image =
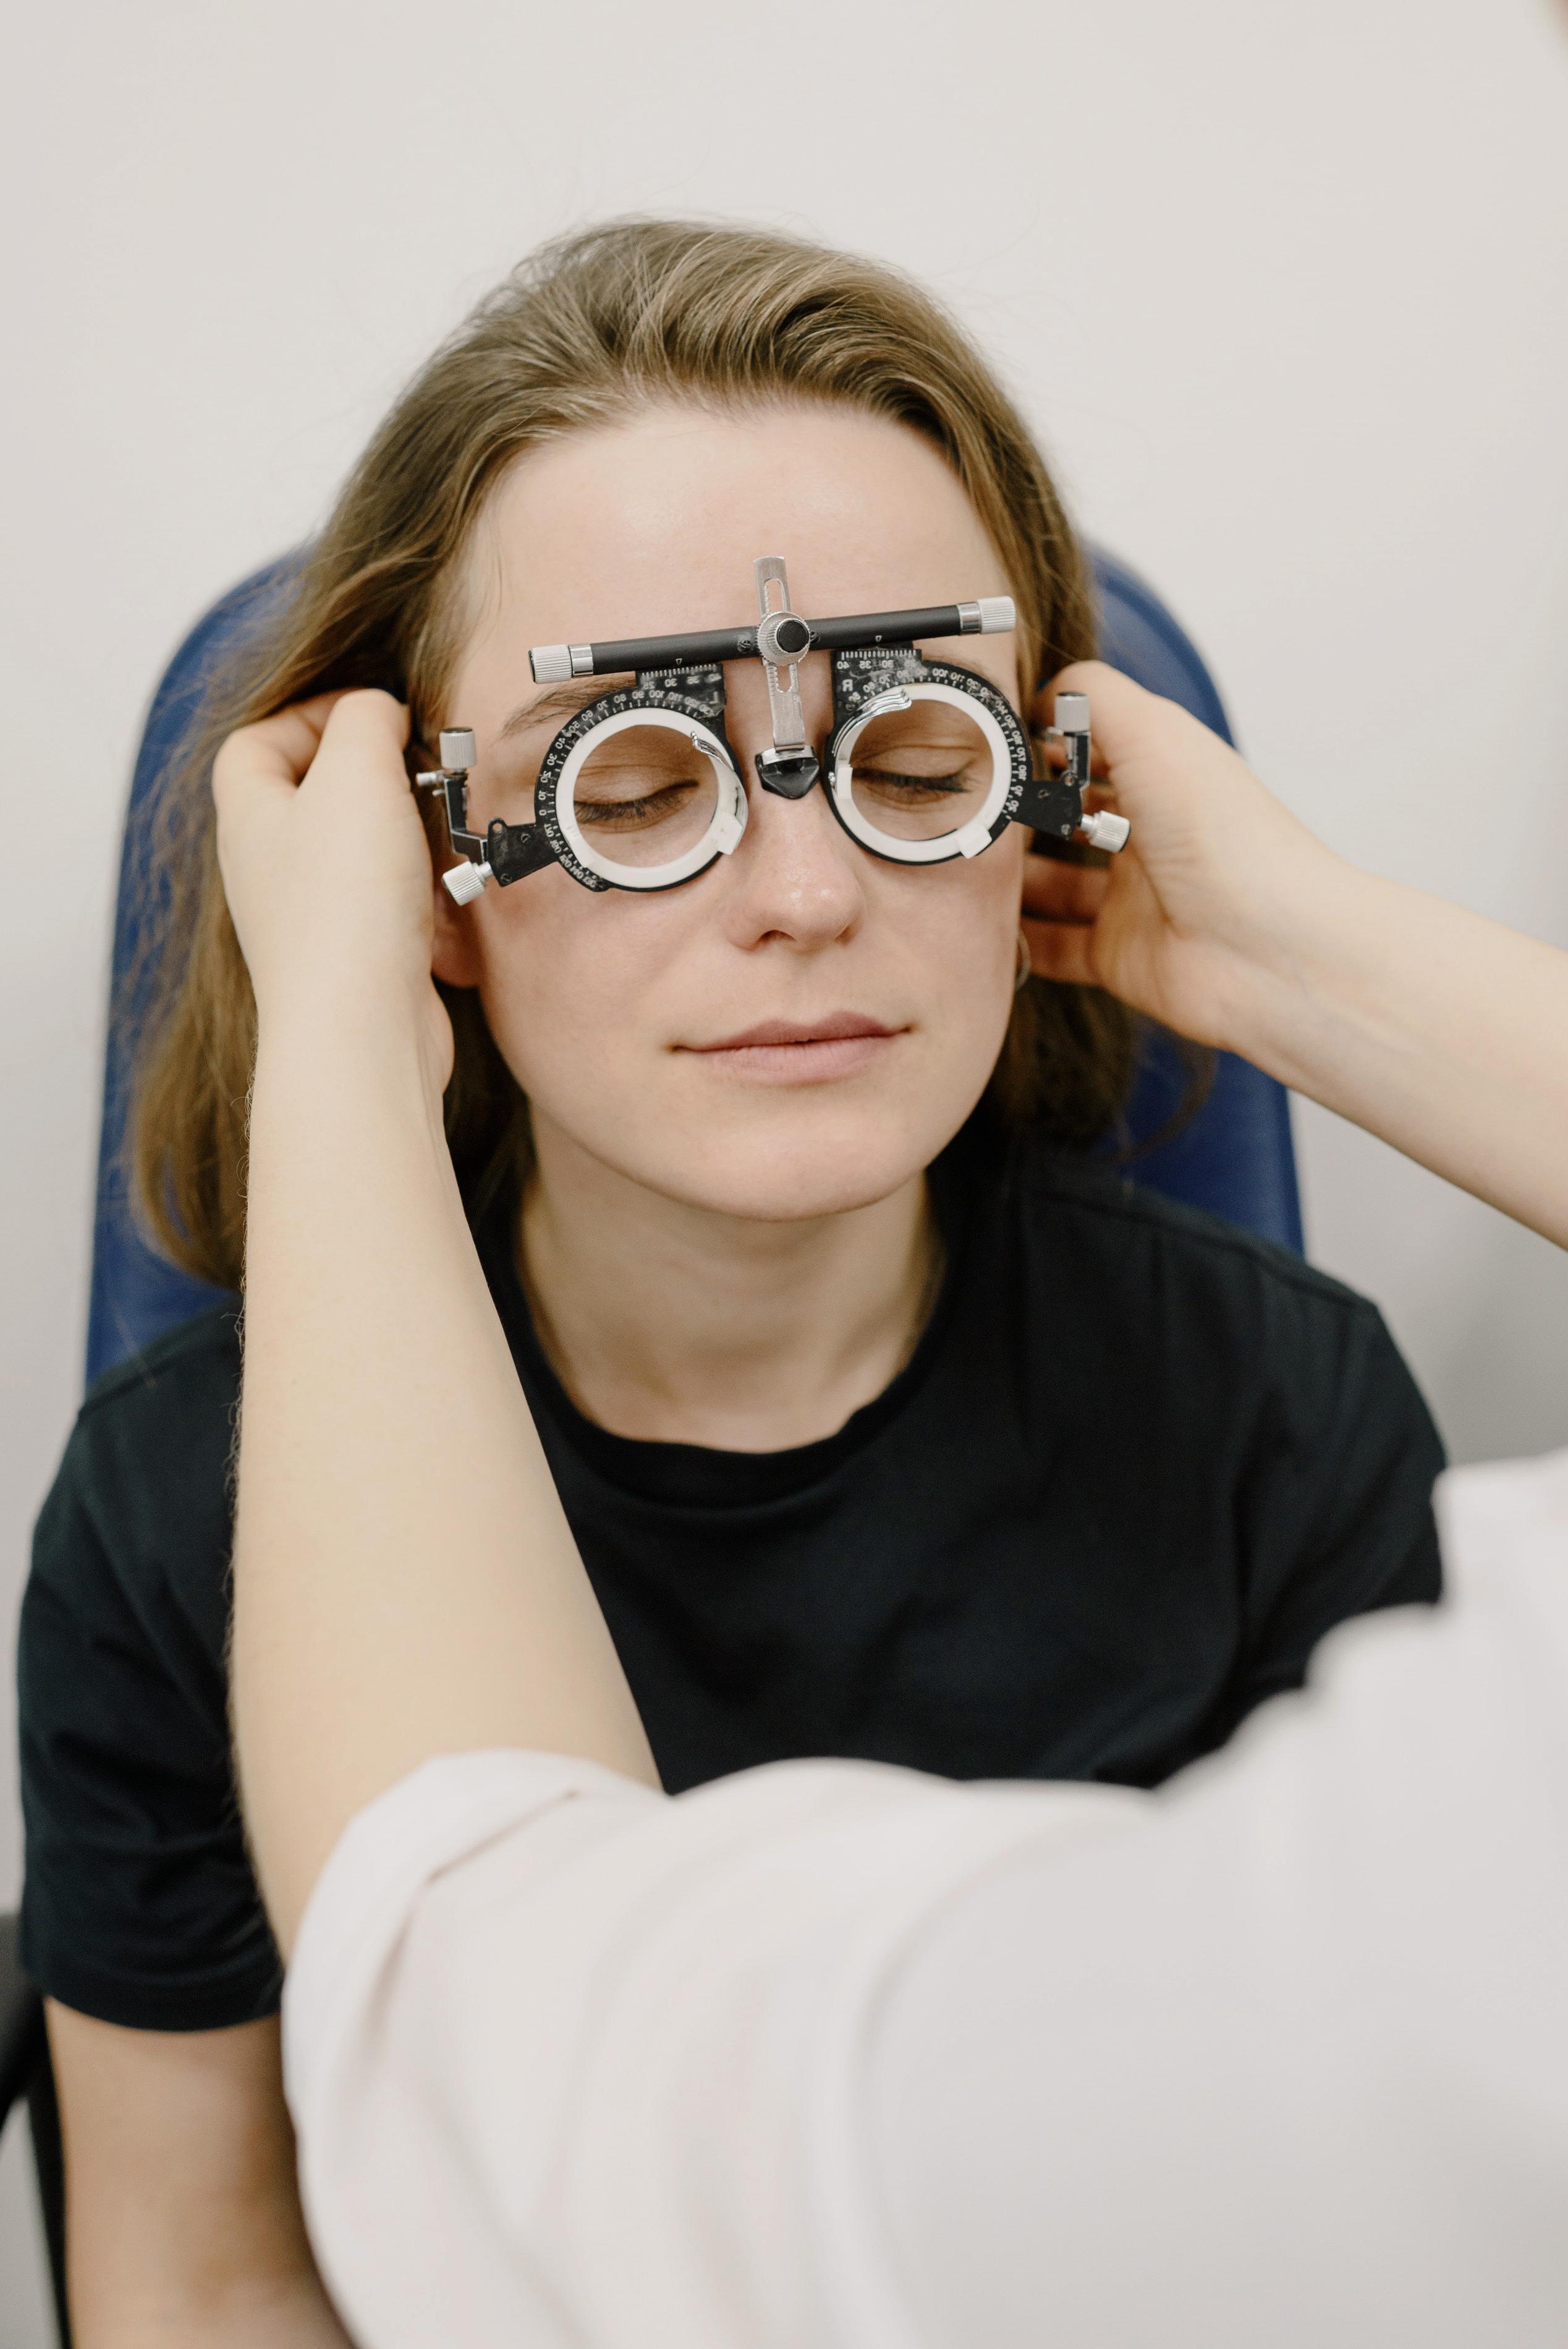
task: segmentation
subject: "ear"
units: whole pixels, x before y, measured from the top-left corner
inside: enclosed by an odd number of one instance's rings
[[[469,909],[456,906],[437,874],[432,868],[433,907],[434,911],[431,964],[433,977],[446,984],[461,988],[478,987],[481,975],[481,963],[472,918]]]

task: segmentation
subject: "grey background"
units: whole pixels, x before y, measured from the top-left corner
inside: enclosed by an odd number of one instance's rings
[[[551,9],[471,0],[71,6],[12,19],[5,140],[4,683],[11,774],[3,936],[5,1152],[0,1153],[0,1613],[8,1646],[31,1524],[79,1392],[108,907],[127,770],[152,681],[183,628],[218,589],[307,532],[404,373],[510,264],[547,233],[619,209],[742,214],[795,224],[913,266],[959,309],[1022,393],[1086,526],[1156,582],[1204,647],[1260,771],[1329,841],[1357,859],[1568,944],[1568,39],[1546,0],[973,0],[962,10],[917,0],[801,0],[784,16],[701,0],[669,13],[608,0]],[[1382,1301],[1461,1458],[1568,1442],[1568,1261],[1320,1112],[1297,1113],[1311,1253]],[[0,2153],[0,2349],[32,2349],[46,2337],[19,2130]],[[16,1891],[20,1854],[8,1676],[0,1704],[0,1906]]]

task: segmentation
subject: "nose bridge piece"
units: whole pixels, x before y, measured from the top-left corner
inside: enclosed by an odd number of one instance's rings
[[[760,797],[754,798],[743,854],[737,857],[735,875],[745,919],[761,933],[787,935],[808,943],[852,926],[864,902],[863,852],[835,819],[825,792],[813,796],[810,781],[789,791],[772,790],[772,799],[797,802],[769,810]]]
[[[755,571],[758,604],[758,650],[765,668],[773,742],[771,749],[755,754],[757,770],[763,790],[792,801],[804,797],[818,779],[819,763],[807,740],[799,689],[799,661],[812,641],[810,629],[790,606],[784,559],[766,556],[756,561]]]

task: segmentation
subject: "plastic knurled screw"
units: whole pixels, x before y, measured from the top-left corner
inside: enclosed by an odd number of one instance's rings
[[[442,882],[450,898],[459,906],[471,903],[482,895],[490,874],[489,864],[478,865],[467,860],[445,871],[442,876]]]

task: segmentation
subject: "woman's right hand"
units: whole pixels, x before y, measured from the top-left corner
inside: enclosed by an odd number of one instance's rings
[[[1036,718],[1047,724],[1053,694],[1066,690],[1089,697],[1096,759],[1113,804],[1132,823],[1130,843],[1104,871],[1031,856],[1026,862],[1022,911],[1035,970],[1044,978],[1099,986],[1163,1024],[1198,1041],[1259,1056],[1261,1001],[1292,981],[1297,958],[1324,930],[1331,905],[1354,880],[1353,873],[1277,802],[1231,748],[1175,703],[1161,698],[1100,662],[1074,664],[1054,680]]]

